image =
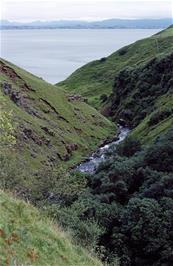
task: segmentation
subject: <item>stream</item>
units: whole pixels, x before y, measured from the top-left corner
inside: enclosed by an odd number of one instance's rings
[[[115,141],[113,141],[101,147],[95,152],[84,162],[77,166],[77,170],[83,173],[87,173],[94,174],[95,171],[100,163],[105,161],[105,160],[109,158],[106,155],[106,154],[110,147],[114,145],[114,146],[119,144],[121,142],[126,138],[130,131],[131,130],[127,127],[125,127],[119,126],[119,130],[118,139]]]

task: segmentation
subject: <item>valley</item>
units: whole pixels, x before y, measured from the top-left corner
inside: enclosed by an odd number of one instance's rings
[[[3,266],[16,263],[21,264],[60,266],[95,266],[99,265],[120,266],[169,266],[173,264],[172,252],[173,248],[173,95],[173,26],[170,27],[148,38],[141,40],[122,48],[108,57],[90,63],[77,70],[68,78],[55,86],[3,59],[0,62],[0,134],[0,170],[0,209],[2,214],[0,218],[0,256]]]

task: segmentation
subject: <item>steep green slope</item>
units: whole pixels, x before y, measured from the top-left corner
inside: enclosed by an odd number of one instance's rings
[[[110,95],[115,76],[117,73],[125,67],[139,65],[152,59],[157,55],[161,55],[168,52],[172,51],[173,47],[173,28],[169,26],[169,28],[149,38],[144,39],[136,42],[123,48],[109,56],[109,57],[94,61],[84,66],[76,71],[68,78],[64,81],[56,85],[60,88],[64,88],[68,93],[78,93],[83,96],[88,98],[90,104],[96,107],[100,107],[101,102],[99,97],[104,94]]]
[[[114,133],[115,129],[112,123],[105,118],[93,108],[86,104],[82,98],[73,99],[66,96],[63,91],[52,85],[47,83],[41,79],[19,68],[4,60],[0,60],[0,80],[1,86],[0,93],[2,106],[5,101],[5,107],[8,111],[12,111],[13,119],[15,123],[17,140],[16,149],[24,162],[29,162],[33,169],[38,169],[41,165],[58,166],[66,162],[66,166],[70,166],[79,160],[98,145],[101,140]]]
[[[15,199],[10,195],[5,193],[0,190],[0,266],[11,265],[22,265],[55,266],[102,266],[100,262],[93,258],[85,251],[81,248],[72,244],[66,235],[54,224],[48,219],[39,213],[39,211],[30,205]]]
[[[170,129],[173,124],[173,94],[168,94],[164,96],[162,96],[157,102],[156,100],[155,108],[156,110],[154,111],[148,116],[133,130],[131,135],[135,138],[136,138],[140,139],[142,143],[147,143],[151,142],[159,136],[163,134]]]
[[[171,53],[166,55],[158,56],[146,63],[139,66],[129,67],[124,69],[116,76],[113,91],[106,104],[104,110],[106,114],[111,116],[115,120],[120,121],[136,128],[132,134],[136,137],[139,137],[142,142],[150,141],[158,136],[166,130],[168,130],[173,123],[173,53]]]

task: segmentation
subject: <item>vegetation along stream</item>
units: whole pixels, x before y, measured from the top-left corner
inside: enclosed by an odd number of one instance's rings
[[[131,130],[127,127],[125,127],[119,126],[119,133],[117,139],[117,140],[112,141],[109,143],[101,147],[95,152],[84,162],[77,166],[77,170],[78,170],[83,173],[87,173],[94,174],[94,173],[97,168],[99,164],[107,159],[107,153],[110,147],[118,145],[121,142],[126,138],[130,131]]]

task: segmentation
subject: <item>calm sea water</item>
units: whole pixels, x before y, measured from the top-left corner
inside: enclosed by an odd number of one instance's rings
[[[61,81],[68,77],[73,71],[90,61],[104,57],[112,53],[118,49],[139,39],[147,37],[159,31],[160,30],[146,29],[114,29],[96,30],[92,29],[80,30],[61,30],[58,29],[54,30],[5,30],[1,31],[1,57],[2,57],[48,81],[54,83]]]

